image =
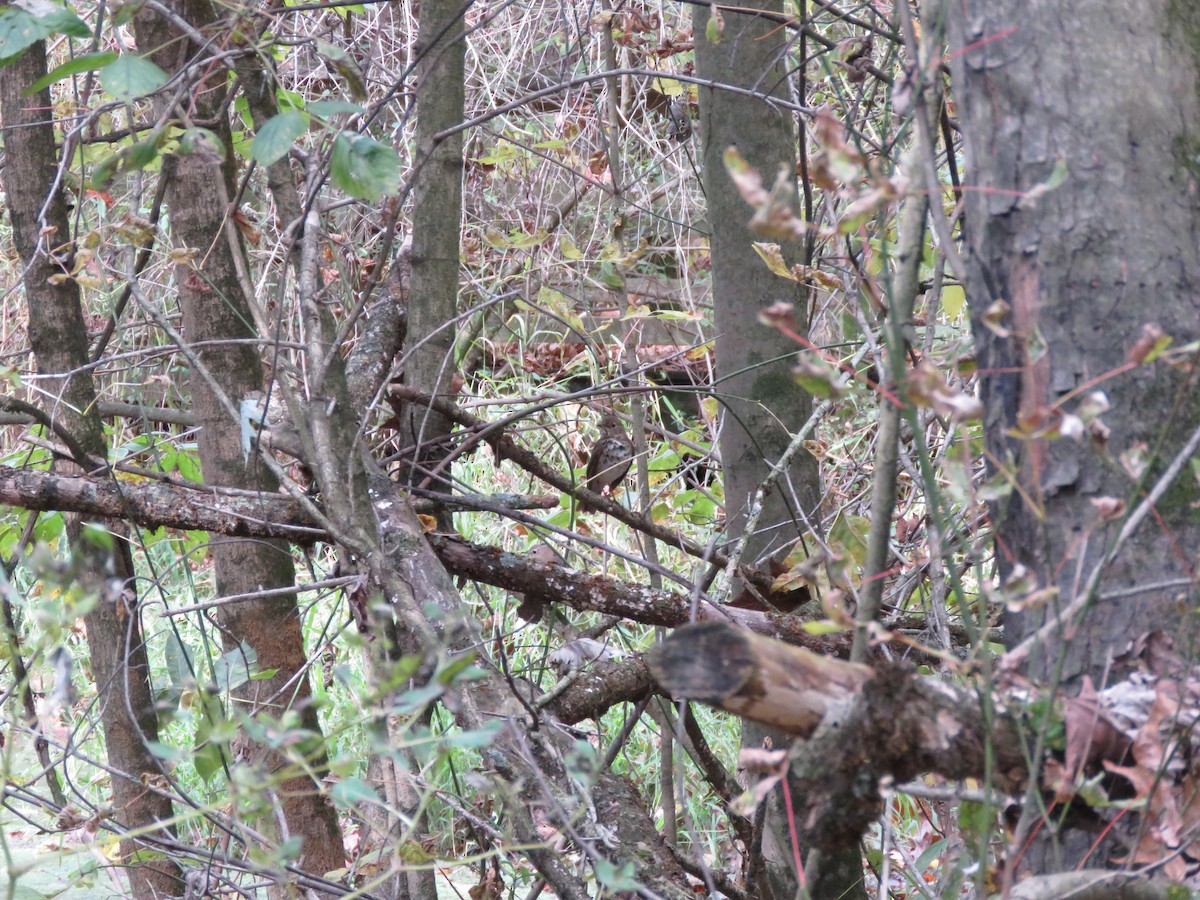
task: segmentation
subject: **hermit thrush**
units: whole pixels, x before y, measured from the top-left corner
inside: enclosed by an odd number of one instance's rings
[[[600,423],[600,434],[590,453],[586,475],[586,485],[590,490],[604,494],[609,492],[623,480],[628,472],[633,458],[634,448],[619,418],[611,412],[603,416]],[[581,502],[581,510],[588,513],[592,508]]]

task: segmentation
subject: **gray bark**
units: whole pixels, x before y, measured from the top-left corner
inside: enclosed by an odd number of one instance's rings
[[[439,141],[435,135],[463,121],[465,40],[459,0],[426,0],[421,5],[420,20],[416,139],[418,150],[414,188],[409,323],[410,349],[405,358],[405,382],[432,394],[448,395],[456,372],[455,343],[459,330],[456,323],[460,257],[460,228],[462,204],[463,142],[461,131]],[[427,467],[445,455],[444,441],[454,423],[440,414],[420,406],[407,405],[402,424],[402,438],[416,449],[417,460]],[[417,484],[425,478],[419,467],[412,477]],[[448,473],[443,473],[436,481],[444,487]]]
[[[465,40],[459,0],[422,0],[418,36],[416,157],[414,173],[411,252],[405,249],[393,265],[399,282],[407,281],[409,347],[404,357],[404,382],[435,395],[450,395],[457,370],[455,353],[462,200],[463,140],[461,131],[439,142],[436,134],[463,121]],[[401,416],[401,443],[411,455],[401,462],[400,477],[412,484],[421,484],[446,455],[452,420],[425,407],[405,403]],[[408,776],[385,757],[372,762],[372,774],[394,791],[392,810],[401,810],[419,831],[423,798]],[[433,871],[416,869],[395,874],[390,885],[396,896],[416,900],[437,900]],[[397,651],[423,643],[410,618],[400,615],[395,622]],[[389,814],[379,815],[375,824],[386,832],[399,832],[402,822]],[[448,491],[450,471],[442,471],[430,484],[436,489]],[[439,509],[440,527],[450,531],[454,525],[449,511]],[[384,668],[380,659],[375,661],[378,671]]]
[[[1023,565],[1042,587],[1058,590],[1052,602],[1005,618],[1006,637],[1034,679],[1045,682],[1060,673],[1070,687],[1086,672],[1096,678],[1140,636],[1157,627],[1186,639],[1200,532],[1200,489],[1180,453],[1200,421],[1200,399],[1194,371],[1158,362],[1126,367],[1144,326],[1154,323],[1180,347],[1200,335],[1200,181],[1200,95],[1200,8],[1178,0],[1098,0],[1046,7],[1010,0],[945,4],[952,44],[953,87],[964,137],[967,223],[966,276],[976,340],[991,470],[1016,480],[1021,489],[992,507],[1001,577]],[[1025,423],[1053,424],[1059,412],[1076,413],[1083,395],[1098,388],[1108,395],[1107,440],[1013,436]],[[1102,523],[1092,501],[1116,497],[1134,511],[1174,459],[1185,464],[1140,522]],[[1061,848],[1043,845],[1028,854],[1034,870],[1074,865],[1090,845],[1090,837],[1066,830]],[[1127,462],[1144,452],[1145,473],[1131,475]],[[1191,590],[1163,586],[1170,580],[1193,581]],[[1057,168],[1062,183],[1044,190]]]
[[[1200,210],[1196,198],[1200,154],[1200,104],[1196,83],[1200,46],[1183,38],[1200,32],[1200,12],[1184,3],[1091,1],[1040,15],[1014,0],[974,4],[950,20],[955,47],[1020,26],[1019,30],[954,57],[955,92],[961,111],[969,178],[967,270],[989,441],[996,463],[1017,475],[1045,516],[1015,494],[996,511],[1002,573],[1020,561],[1069,599],[1113,536],[1097,526],[1091,500],[1108,495],[1136,504],[1200,419],[1200,397],[1188,372],[1157,363],[1105,378],[1123,366],[1145,323],[1156,323],[1179,345],[1195,339],[1200,328]],[[1200,532],[1192,505],[1200,496],[1195,479],[1182,478],[1158,505],[1162,526],[1147,522],[1104,573],[1105,590],[1129,588],[1183,574]],[[1175,592],[1151,589],[1131,598],[1096,602],[1065,649],[1067,676],[1097,671],[1114,640],[1178,622]],[[1005,432],[1094,381],[1109,396],[1107,447],[1090,440],[1016,440]],[[1009,643],[1017,643],[1055,610],[1052,606],[1006,621]],[[1147,446],[1150,465],[1140,485],[1116,462],[1141,441]],[[1006,337],[987,327],[982,318],[997,299],[1010,305]],[[1033,201],[1020,197],[1046,181],[1057,164],[1066,167],[1066,181]],[[1057,646],[1034,667],[1047,672]],[[1071,396],[1062,408],[1073,413],[1079,400]]]
[[[755,237],[746,226],[752,214],[727,175],[721,155],[732,144],[769,184],[781,165],[793,170],[796,158],[796,128],[790,114],[763,102],[717,90],[701,90],[700,117],[703,157],[703,184],[708,207],[715,306],[717,381],[715,389],[724,406],[720,440],[727,519],[732,536],[743,533],[757,488],[811,413],[811,399],[790,375],[791,359],[800,347],[777,331],[758,323],[760,310],[778,301],[795,304],[795,328],[802,335],[807,329],[807,316],[799,286],[771,273],[752,248]],[[787,31],[771,20],[726,8],[720,41],[708,41],[709,8],[698,4],[694,22],[697,74],[787,100],[785,60]],[[787,548],[806,530],[795,504],[812,514],[819,494],[815,459],[803,451],[794,458],[785,478],[763,498],[764,507],[747,547],[747,562],[757,561]],[[784,814],[773,800],[762,845],[767,863],[766,878],[756,878],[765,897],[768,879],[776,896],[790,896],[796,891]],[[813,896],[845,896],[846,882],[812,885]],[[747,723],[743,735],[743,746],[758,746],[770,732]],[[784,4],[768,0],[749,6],[779,14]],[[800,248],[784,248],[796,263]]]
[[[790,114],[763,102],[750,102],[744,96],[703,89],[700,94],[704,189],[708,206],[716,321],[717,392],[724,409],[720,444],[724,470],[727,515],[732,533],[739,533],[757,487],[811,412],[811,399],[790,375],[791,358],[800,349],[795,342],[758,321],[760,311],[775,302],[796,303],[795,320],[800,334],[807,330],[806,314],[798,285],[772,274],[751,246],[757,238],[746,228],[752,213],[725,172],[722,155],[731,144],[769,183],[780,166],[794,167],[796,154],[795,126]],[[714,46],[705,39],[707,9],[699,5],[695,21],[697,64],[700,76],[786,98],[783,58],[787,32],[772,21],[726,11],[723,40]],[[807,514],[815,508],[818,484],[815,459],[801,452],[779,489],[767,495],[758,533],[751,542],[750,555],[757,557],[779,550],[805,531],[793,501],[797,498]],[[780,3],[763,3],[761,8],[780,13]]]

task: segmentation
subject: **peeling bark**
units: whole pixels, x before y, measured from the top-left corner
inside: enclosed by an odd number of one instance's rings
[[[917,677],[908,666],[877,664],[873,668],[827,658],[714,622],[680,628],[649,654],[650,669],[664,690],[674,697],[700,701],[805,739],[793,748],[789,770],[792,783],[802,789],[807,802],[797,823],[803,845],[835,852],[854,847],[884,808],[879,783],[886,775],[898,783],[932,771],[953,779],[979,777],[992,770],[1002,788],[1019,786],[1028,774],[1020,720],[989,693],[929,677]]]
[[[1186,471],[1200,433],[1200,374],[1193,356],[1142,363],[1145,328],[1160,330],[1178,348],[1200,338],[1200,29],[1200,8],[1178,0],[1088,0],[1052,8],[1012,0],[943,3],[950,35],[953,88],[964,140],[967,233],[965,278],[977,350],[991,474],[1017,487],[992,507],[1001,580],[1020,569],[1049,602],[1028,604],[1003,620],[1012,662],[1037,682],[1077,688],[1085,674],[1097,682],[1123,676],[1129,644],[1153,629],[1194,634],[1200,483]],[[1066,823],[1058,835],[1043,827],[1020,862],[1038,872],[1070,868],[1085,860],[1118,862],[1125,852]],[[1104,391],[1109,409],[1076,440],[1057,436],[1058,425],[1095,391]],[[1016,830],[1016,842],[1041,823],[1041,813],[1030,807]],[[1130,514],[1108,523],[1096,505],[1124,503]]]

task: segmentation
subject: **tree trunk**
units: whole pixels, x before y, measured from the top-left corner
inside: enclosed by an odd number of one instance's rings
[[[811,399],[790,374],[791,357],[800,349],[794,341],[758,322],[761,311],[777,301],[795,304],[795,323],[800,334],[808,328],[799,285],[773,274],[751,246],[755,239],[747,226],[752,213],[726,173],[722,155],[732,145],[769,182],[780,166],[793,167],[796,155],[795,128],[790,114],[772,106],[718,90],[701,90],[701,122],[703,146],[703,183],[708,207],[716,322],[717,391],[724,408],[720,445],[724,469],[726,512],[732,534],[737,534],[745,521],[749,505],[772,462],[779,459],[811,412]],[[735,12],[725,13],[723,39],[715,45],[705,39],[708,8],[698,5],[695,24],[697,64],[701,77],[786,97],[786,74],[781,64],[787,34],[774,21]],[[795,456],[785,479],[763,499],[764,508],[748,553],[747,563],[786,548],[806,529],[796,506],[811,514],[819,497],[816,461],[805,451]],[[761,4],[779,14],[782,4]],[[796,256],[795,248],[785,248],[785,255]]]
[[[1195,601],[1196,546],[1200,545],[1200,487],[1186,464],[1200,414],[1196,367],[1143,359],[1155,325],[1180,348],[1200,335],[1200,207],[1197,197],[1200,162],[1200,8],[1177,0],[1091,0],[1049,8],[1011,0],[945,4],[951,34],[953,75],[968,170],[966,276],[979,363],[991,473],[1018,486],[992,509],[1001,579],[1023,567],[1053,599],[1005,617],[1006,639],[1035,681],[1053,682],[1057,669],[1070,687],[1083,675],[1118,677],[1122,666],[1106,667],[1151,628],[1178,634]],[[1025,857],[1034,869],[1074,867],[1087,852],[1093,838],[1064,828],[1058,847],[1044,841]],[[1094,390],[1106,393],[1109,410],[1075,439],[1052,436],[1079,415]],[[1107,521],[1096,504],[1125,503]],[[1173,461],[1183,464],[1183,474],[1163,479]]]
[[[58,166],[50,93],[45,88],[26,98],[21,92],[46,73],[45,44],[37,42],[0,70],[0,112],[7,134],[5,142],[4,189],[16,247],[24,266],[29,336],[40,375],[39,390],[49,400],[49,414],[74,437],[77,446],[96,459],[107,460],[107,448],[87,356],[87,335],[77,282],[69,278],[73,254],[67,210],[62,194],[53,188]],[[67,517],[72,550],[81,557],[81,574],[99,598],[85,620],[93,674],[98,693],[108,761],[113,770],[114,817],[122,826],[154,836],[157,823],[172,818],[171,800],[145,789],[141,776],[161,774],[161,767],[147,747],[158,735],[126,525],[111,519],[103,524],[113,537],[112,549],[80,538],[81,518]],[[133,897],[143,900],[182,893],[179,867],[165,857],[148,864],[143,842],[131,839],[120,842],[123,858],[140,851],[144,861],[128,868]],[[173,829],[163,826],[164,836],[173,837]]]
[[[792,172],[796,158],[796,136],[791,114],[765,103],[716,89],[701,91],[702,172],[710,232],[718,376],[716,388],[724,409],[720,438],[728,527],[732,536],[743,533],[759,486],[811,413],[811,399],[790,375],[790,360],[800,347],[779,332],[759,324],[759,312],[776,301],[794,304],[795,329],[802,334],[807,330],[807,317],[798,285],[772,274],[752,246],[754,238],[747,226],[751,213],[724,168],[723,153],[732,145],[768,182],[782,165]],[[756,8],[779,15],[784,4],[768,0],[721,12],[720,24],[711,20],[709,7],[697,5],[694,24],[698,76],[788,99],[785,60],[788,33],[777,23],[744,10]],[[762,508],[746,548],[746,562],[756,562],[786,549],[807,530],[796,506],[811,515],[819,495],[816,462],[806,451],[798,452],[773,490],[764,493]],[[786,836],[786,818],[776,796],[771,802],[763,843],[768,878],[777,897],[795,893],[795,875],[789,870],[793,854]],[[778,741],[780,736],[748,724],[743,732],[743,746],[758,747],[768,735]],[[813,885],[813,896],[848,896],[846,884]],[[799,248],[784,248],[795,263]]]
[[[409,347],[404,356],[404,382],[430,394],[448,396],[454,391],[460,252],[462,202],[463,140],[461,131],[439,142],[435,135],[462,122],[464,115],[465,25],[461,17],[464,7],[455,0],[423,0],[420,6],[417,47],[416,124],[411,249],[406,245],[392,265],[407,297]],[[424,801],[422,790],[391,753],[374,755],[367,774],[383,793],[387,803],[373,812],[370,819],[385,837],[393,837],[407,831],[418,841],[423,838]],[[400,437],[406,456],[397,472],[400,481],[420,486],[446,456],[453,421],[427,407],[409,403],[402,405]],[[437,890],[432,869],[414,868],[394,873],[384,888],[401,900],[436,900]],[[376,680],[383,684],[389,666],[388,651],[394,659],[424,644],[410,622],[401,615],[395,622],[397,648],[378,646],[370,664]],[[395,717],[385,716],[377,725],[377,736],[393,744],[403,736],[390,737]],[[450,493],[450,472],[442,469],[428,484],[434,489]],[[435,511],[442,530],[453,531],[452,515],[440,505]]]
[[[262,361],[250,339],[259,337],[237,267],[246,263],[230,206],[233,195],[230,161],[209,153],[193,152],[164,159],[163,176],[168,179],[167,198],[175,246],[198,250],[193,258],[176,265],[175,276],[188,343],[204,342],[189,377],[202,468],[206,484],[276,491],[278,482],[257,455],[243,453],[240,426],[215,389],[219,389],[235,406],[263,386]],[[306,654],[295,594],[222,606],[218,611],[226,651],[235,651],[243,641],[255,652],[258,670],[276,672],[269,678],[251,681],[236,692],[247,714],[278,717],[284,709],[296,709],[303,727],[312,733],[310,760],[318,774],[325,764],[320,725],[305,675]],[[288,764],[283,754],[268,751],[262,758],[265,782],[277,797],[287,835],[301,838],[300,867],[317,875],[342,867],[344,852],[336,812],[321,785],[306,775],[277,776]],[[210,547],[219,595],[240,594],[293,585],[295,573],[289,545],[276,541],[213,538]],[[171,74],[198,49],[166,23],[159,13],[146,8],[135,17],[138,44]],[[219,89],[225,74],[202,63],[184,74],[195,83],[195,116],[215,122],[212,127],[228,148],[230,141]],[[172,4],[176,13],[201,30],[218,20],[217,11],[202,0]]]
[[[416,171],[413,192],[412,245],[408,336],[412,344],[405,356],[404,382],[434,395],[450,396],[454,389],[459,277],[463,163],[463,140],[461,130],[439,141],[434,136],[463,122],[465,26],[461,20],[462,4],[454,0],[423,0],[420,10],[417,77]],[[407,403],[402,425],[401,438],[412,447],[414,465],[407,476],[418,485],[447,453],[446,440],[454,425],[449,419],[425,407]],[[449,472],[441,472],[431,486],[448,491]],[[440,524],[447,529],[452,526],[447,513]]]

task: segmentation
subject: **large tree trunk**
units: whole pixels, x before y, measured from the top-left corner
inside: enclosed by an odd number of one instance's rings
[[[1020,487],[993,508],[999,568],[1003,577],[1022,566],[1055,596],[1051,602],[1006,617],[1006,638],[1035,680],[1049,682],[1059,668],[1069,686],[1085,673],[1097,677],[1140,636],[1159,626],[1179,635],[1195,599],[1196,546],[1200,545],[1199,489],[1181,450],[1200,421],[1196,368],[1157,361],[1138,366],[1143,329],[1154,324],[1181,346],[1200,334],[1200,205],[1197,201],[1200,136],[1200,10],[1194,4],[1156,0],[1094,0],[1050,7],[1009,0],[946,3],[952,44],[953,77],[967,160],[967,281],[978,353],[991,471]],[[1105,391],[1111,408],[1102,417],[1108,430],[1050,440],[1063,415],[1078,414],[1091,391]],[[1043,844],[1026,857],[1035,869],[1075,865],[1094,838],[1067,830],[1058,849]],[[1137,521],[1121,515],[1106,525],[1094,504],[1111,497],[1135,511],[1174,460],[1185,466]]]
[[[40,375],[51,376],[38,382],[40,393],[49,399],[48,413],[70,433],[81,450],[100,460],[107,460],[107,448],[87,356],[87,334],[76,281],[62,276],[70,272],[73,253],[67,210],[62,194],[53,189],[58,163],[49,89],[43,89],[27,97],[21,92],[46,73],[45,46],[39,41],[0,70],[0,114],[6,131],[4,177],[5,198],[12,222],[14,243],[22,260],[29,320],[28,331]],[[115,804],[115,818],[123,827],[153,836],[159,823],[172,818],[170,799],[145,789],[141,777],[162,772],[148,745],[158,737],[126,525],[113,519],[104,523],[114,538],[111,549],[80,537],[81,521],[78,516],[68,518],[73,551],[81,557],[81,575],[100,597],[86,621],[93,676],[97,687]],[[179,867],[165,857],[151,863],[131,864],[128,870],[133,897],[143,900],[182,893]],[[121,841],[122,856],[129,857],[140,850],[147,860],[142,842],[134,839]]]
[[[795,328],[801,335],[808,329],[802,294],[796,284],[772,274],[753,249],[754,237],[747,227],[751,213],[724,168],[723,153],[731,145],[769,181],[781,165],[793,170],[796,157],[795,127],[790,115],[769,104],[718,90],[701,90],[702,171],[710,231],[718,376],[717,391],[724,407],[720,438],[727,518],[731,535],[743,534],[757,489],[811,413],[811,399],[792,378],[789,361],[799,349],[793,341],[759,323],[759,312],[776,301],[795,304]],[[724,9],[718,40],[709,40],[710,9],[698,4],[694,21],[698,76],[787,98],[787,79],[784,65],[787,31],[776,22],[739,9]],[[786,549],[806,530],[796,504],[808,515],[814,512],[819,494],[816,462],[806,451],[795,454],[784,478],[762,497],[762,508],[746,548],[746,562],[756,562]],[[780,799],[772,798],[763,844],[769,882],[776,897],[795,893],[792,858]],[[747,723],[743,735],[744,746],[759,746],[771,732]],[[813,896],[844,896],[845,884],[813,885]],[[780,14],[784,4],[769,0],[749,6]],[[760,877],[758,890],[770,896]]]
[[[262,361],[250,339],[257,337],[252,312],[237,267],[246,264],[230,205],[234,193],[229,161],[211,153],[195,152],[165,159],[163,170],[175,246],[197,249],[195,257],[177,265],[175,275],[187,342],[204,343],[189,378],[202,467],[206,484],[275,491],[278,482],[256,454],[244,454],[239,424],[215,389],[219,389],[235,406],[263,387]],[[306,656],[299,612],[294,594],[221,606],[219,613],[226,650],[235,650],[243,641],[253,649],[259,670],[275,672],[270,678],[251,681],[236,692],[246,714],[278,717],[285,707],[297,710],[303,727],[314,734],[310,756],[316,773],[321,771],[324,759],[320,725],[305,675]],[[336,812],[321,785],[306,775],[277,776],[280,769],[289,765],[282,754],[272,751],[260,757],[271,792],[276,796],[288,836],[301,837],[300,867],[317,875],[342,867],[344,854]],[[219,595],[250,594],[260,590],[293,586],[295,574],[290,549],[284,542],[213,538],[210,547]],[[145,9],[135,19],[138,41],[168,73],[178,71],[198,48],[168,25],[159,12]],[[207,80],[195,84],[196,117],[210,121],[228,148],[230,142],[219,90],[225,74],[202,63],[184,77]],[[218,20],[218,12],[203,0],[172,4],[176,14],[201,30]]]

